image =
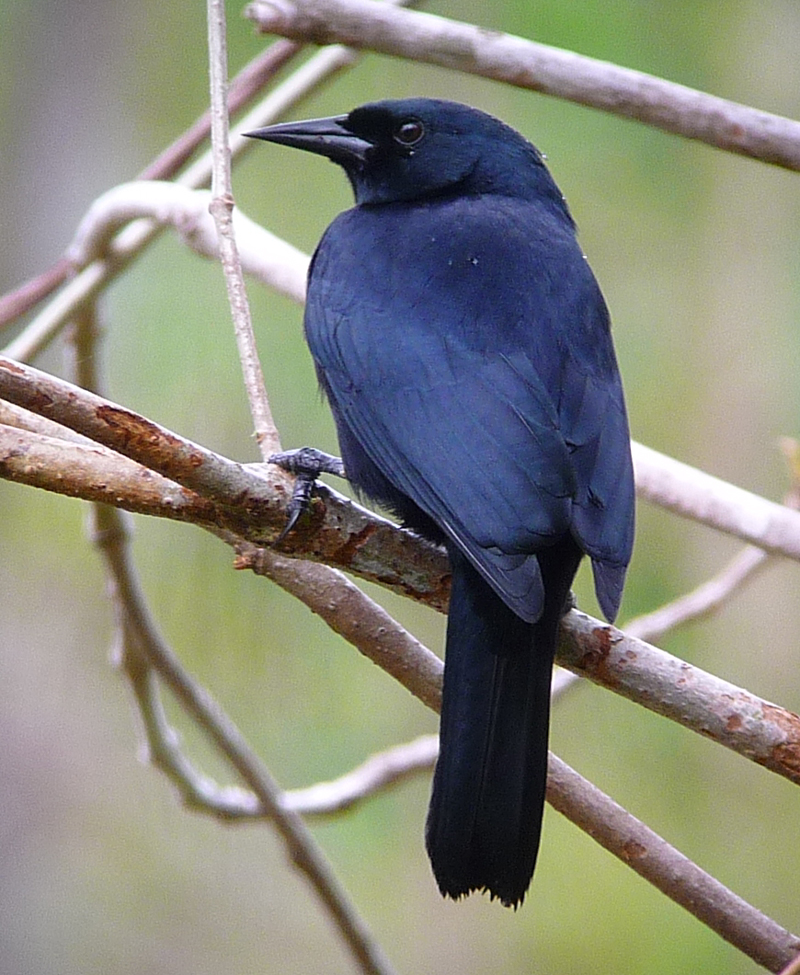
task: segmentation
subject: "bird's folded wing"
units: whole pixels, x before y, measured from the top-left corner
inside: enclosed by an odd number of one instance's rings
[[[511,607],[525,618],[536,618],[541,607],[541,582],[536,561],[528,556],[573,528],[574,521],[593,529],[593,516],[616,477],[610,474],[597,485],[597,493],[577,480],[591,477],[595,457],[604,447],[603,423],[614,416],[601,387],[582,376],[573,377],[586,389],[573,408],[578,421],[571,441],[561,428],[557,404],[545,388],[533,363],[523,354],[478,353],[454,346],[445,335],[416,331],[407,320],[388,350],[386,340],[374,341],[382,331],[379,322],[357,323],[350,317],[333,329],[316,329],[314,354],[335,409],[385,476],[447,531]],[[586,517],[579,512],[580,501],[585,501]],[[593,425],[584,414],[589,410],[596,419]]]
[[[311,266],[305,333],[321,379],[337,414],[385,477],[448,533],[503,598],[522,618],[535,619],[541,607],[541,581],[534,553],[569,531],[593,560],[602,608],[611,619],[616,610],[632,542],[632,481],[627,422],[603,298],[573,237],[548,224],[550,249],[532,248],[526,233],[539,227],[538,214],[495,202],[376,214],[364,207],[341,215],[326,233]],[[456,242],[438,236],[449,225]],[[457,247],[459,229],[468,243]]]

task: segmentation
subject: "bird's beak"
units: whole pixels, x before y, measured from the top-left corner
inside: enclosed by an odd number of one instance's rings
[[[323,155],[342,165],[363,164],[366,158],[366,153],[373,147],[371,143],[355,135],[345,127],[347,116],[333,117],[277,124],[249,132],[245,135]]]

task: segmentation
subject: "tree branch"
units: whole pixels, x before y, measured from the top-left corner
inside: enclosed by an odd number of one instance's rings
[[[347,938],[348,943],[361,962],[363,970],[378,975],[389,975],[392,969],[353,908],[316,842],[307,830],[299,815],[282,806],[280,789],[234,725],[206,690],[191,679],[161,636],[149,614],[126,548],[124,527],[120,521],[120,514],[106,505],[95,508],[96,525],[95,539],[105,559],[118,616],[120,631],[138,654],[153,667],[184,708],[194,719],[251,789],[286,844],[292,860],[308,877]],[[125,666],[132,669],[138,698],[142,696],[143,675],[137,662],[128,660]]]
[[[756,962],[776,972],[800,951],[800,940],[726,888],[551,753],[548,770],[548,802],[643,877]],[[388,786],[432,766],[438,749],[436,736],[429,736],[374,756],[337,780],[282,794],[281,807],[309,815],[327,815],[343,810]],[[272,816],[255,795],[233,788],[220,789],[196,773],[174,745],[168,728],[159,718],[158,706],[145,700],[145,714],[151,715],[150,726],[155,729],[155,753],[163,770],[178,783],[184,798],[192,807],[234,821]],[[426,696],[435,701],[439,688],[438,679]],[[144,696],[152,695],[152,687],[140,681]]]
[[[776,972],[800,951],[800,941],[712,878],[612,800],[551,754],[549,760],[548,799],[554,807],[651,883],[760,964]],[[435,735],[374,756],[348,774],[330,782],[283,794],[278,800],[283,809],[319,815],[339,811],[391,784],[432,765],[438,748]],[[153,687],[140,678],[138,684],[153,752],[163,770],[177,783],[185,800],[194,808],[233,821],[274,815],[257,793],[251,794],[235,788],[220,789],[196,772],[177,749],[167,724],[160,718],[160,703],[152,701]],[[395,676],[439,710],[441,663],[432,655],[428,674],[420,676],[416,686],[411,686],[405,676],[395,671]],[[325,603],[325,592],[319,598]]]
[[[96,444],[75,442],[0,423],[0,476],[8,480],[94,502],[109,504],[129,511],[203,525],[222,525],[242,527],[240,519],[212,502],[147,468]]]
[[[632,446],[637,492],[640,497],[680,515],[709,526],[773,553],[800,560],[800,513],[783,505],[767,500],[634,442]]]
[[[800,123],[712,96],[656,77],[496,31],[426,13],[394,9],[370,0],[257,0],[245,7],[245,13],[263,33],[273,33],[315,44],[339,43],[463,71],[597,108],[720,148],[790,169],[800,170]]]
[[[756,910],[713,878],[551,753],[548,766],[548,801],[594,839],[669,897],[686,909],[727,941],[772,972],[777,972],[795,956],[800,948],[800,939]]]
[[[264,541],[275,536],[281,528],[287,489],[270,466],[254,470],[215,454],[133,412],[32,367],[0,356],[0,397],[56,421],[220,503],[246,508],[252,517],[257,514],[264,519],[265,534]],[[634,443],[633,447],[638,489],[642,496],[672,510],[772,552],[800,560],[800,512],[772,502]],[[345,513],[358,508],[320,484],[316,509],[308,523],[281,545],[285,552],[341,565],[343,559],[318,542],[326,537],[318,532],[326,527],[342,529]],[[355,532],[390,523],[357,509],[363,518]],[[362,571],[350,564],[352,571]]]
[[[194,190],[176,183],[140,180],[118,185],[94,200],[79,225],[67,253],[76,266],[83,267],[102,257],[117,232],[132,221],[145,218],[163,227],[170,226],[176,230],[184,243],[201,256],[219,260],[219,242],[217,230],[209,209],[212,197],[208,190]],[[309,259],[307,255],[251,220],[236,207],[231,217],[243,268],[263,283],[300,304],[304,300]]]
[[[777,972],[800,951],[800,940],[730,891],[551,753],[549,757],[547,798],[554,808],[649,882],[759,964]],[[330,815],[346,810],[377,792],[432,767],[438,752],[438,737],[433,735],[375,754],[352,771],[332,781],[283,793],[280,802],[283,809],[306,815]],[[161,768],[177,783],[185,802],[192,808],[234,822],[268,818],[268,814],[256,795],[234,787],[220,788],[197,773],[175,747],[171,730],[160,717],[160,702],[148,700],[153,688],[144,680],[139,680],[146,715],[151,715],[150,725],[159,729],[151,746]]]
[[[305,815],[330,815],[348,810],[378,792],[418,774],[430,773],[438,755],[438,735],[425,735],[414,740],[374,754],[356,768],[332,781],[319,783],[306,788],[287,791],[283,798],[285,806]]]
[[[558,662],[721,743],[795,782],[800,772],[800,726],[796,716],[575,611],[568,616]],[[246,538],[257,544],[275,536],[284,522],[285,487],[252,470],[211,452],[101,398],[41,372],[0,358],[0,396],[54,419],[178,483],[239,517],[238,530],[247,524]],[[293,552],[346,569],[441,609],[446,605],[450,572],[443,552],[321,487],[315,519],[291,538]],[[800,519],[796,512],[732,489],[734,501],[751,504],[750,498],[787,518]],[[7,463],[14,465],[14,449]],[[252,561],[252,550],[242,552]]]
[[[646,643],[628,636],[615,628],[573,609],[562,626],[557,662],[563,666],[729,748],[795,783],[800,785],[800,717]]]
[[[771,557],[767,552],[754,546],[746,546],[717,574],[690,592],[660,607],[654,611],[625,622],[625,631],[630,636],[651,642],[660,638],[669,631],[686,622],[707,616],[718,608],[744,585],[769,564]]]
[[[265,517],[279,516],[281,498],[285,499],[286,490],[281,479],[266,467],[261,477],[242,466],[177,435],[137,414],[86,390],[26,365],[0,357],[0,396],[22,407],[54,420],[196,492],[236,506],[243,504],[254,512],[263,512]]]
[[[264,460],[280,449],[280,438],[271,412],[262,369],[258,356],[247,294],[233,226],[234,202],[231,179],[231,160],[227,98],[228,70],[225,14],[223,0],[207,0],[212,160],[212,197],[209,208],[217,230],[218,254],[223,270],[245,387],[254,424],[256,438]]]
[[[76,429],[140,462],[142,467],[166,477],[159,496],[152,494],[160,482],[155,478],[148,481],[148,492],[139,492],[140,470],[121,463],[118,472],[111,470],[113,459],[94,448],[76,452],[68,442],[21,432],[18,428],[1,429],[0,475],[14,481],[94,501],[101,490],[103,500],[127,510],[196,523],[207,528],[227,529],[235,534],[235,544],[246,541],[260,544],[276,537],[284,526],[287,495],[283,482],[269,481],[270,467],[242,465],[210,452],[135,414],[116,406],[108,413],[102,412],[103,399],[51,376],[55,385],[45,384],[40,398],[32,388],[22,400],[73,425]],[[304,557],[336,566],[440,609],[447,605],[450,568],[444,551],[363,508],[321,484],[310,517],[293,534],[291,550],[302,548]],[[0,359],[0,393],[13,400],[13,391],[3,380],[9,376]],[[184,460],[178,464],[163,460],[172,448]],[[83,405],[77,411],[69,409],[73,397]],[[101,417],[93,416],[94,404],[100,404]],[[173,480],[189,490],[177,493]],[[66,401],[53,403],[50,392]],[[39,371],[20,366],[30,376]]]
[[[230,111],[235,114],[258,94],[286,64],[302,50],[301,45],[280,39],[255,58],[239,72],[231,83],[229,95]],[[66,281],[73,270],[73,264],[69,257],[62,257],[53,266],[12,291],[0,297],[0,330],[32,309]],[[206,112],[140,173],[137,180],[165,180],[175,175],[208,136],[210,129],[210,114]]]

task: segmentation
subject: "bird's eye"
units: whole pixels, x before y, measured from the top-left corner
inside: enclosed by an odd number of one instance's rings
[[[425,134],[425,129],[422,123],[416,119],[411,119],[404,122],[396,129],[393,135],[395,141],[404,147],[410,148],[419,143]]]

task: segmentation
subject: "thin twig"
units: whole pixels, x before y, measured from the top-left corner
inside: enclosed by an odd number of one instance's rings
[[[50,267],[12,290],[0,296],[0,330],[13,323],[50,295],[66,281],[73,269],[72,263],[63,255]]]
[[[245,10],[261,31],[318,44],[338,43],[451,68],[552,95],[629,118],[720,148],[795,170],[800,170],[800,123],[697,91],[656,77],[496,31],[426,13],[394,9],[373,0],[255,0]]]
[[[282,39],[274,43],[242,69],[231,83],[229,97],[230,113],[237,112],[256,96],[272,79],[278,71],[302,50],[302,45]],[[12,291],[0,296],[0,329],[10,324],[33,308],[65,282],[74,269],[73,263],[66,257],[61,257],[53,266]],[[210,129],[210,115],[206,112],[141,172],[137,180],[165,180],[175,175],[208,136]]]
[[[235,237],[232,217],[234,202],[231,179],[227,93],[227,44],[224,4],[219,0],[207,0],[209,56],[210,98],[212,159],[211,202],[209,208],[217,229],[219,254],[224,274],[245,387],[254,424],[256,439],[264,460],[281,448],[279,435],[272,414],[257,350],[249,304]]]
[[[212,158],[212,199],[210,210],[218,230],[220,259],[223,268],[245,386],[255,427],[256,438],[264,460],[281,449],[280,439],[270,408],[262,370],[258,356],[249,305],[233,227],[232,215],[234,203],[231,179],[227,94],[227,44],[224,0],[207,0]],[[291,826],[291,847],[294,851],[302,843],[302,857],[295,856],[296,862],[303,869],[363,972],[390,975],[391,966],[361,917],[341,886],[331,881],[335,878],[303,827],[302,832],[286,809],[280,809],[287,828]],[[279,815],[277,807],[270,810],[275,818]]]
[[[777,972],[800,951],[800,940],[737,896],[687,858],[589,782],[551,753],[549,758],[547,799],[552,805],[604,847],[734,946],[770,971]]]
[[[155,681],[140,670],[128,675],[143,719],[150,763],[168,777],[176,787],[186,808],[231,823],[240,823],[269,820],[270,816],[251,790],[232,785],[220,786],[197,770],[181,750],[178,737],[167,721]],[[427,735],[372,755],[357,767],[336,779],[307,787],[283,792],[280,799],[282,807],[303,816],[328,818],[349,810],[391,787],[415,775],[430,774],[438,752],[438,735]]]
[[[158,236],[162,227],[142,219],[128,226],[116,237],[103,258],[94,260],[63,288],[16,339],[3,350],[8,357],[20,361],[29,361],[44,349],[84,302],[91,301],[148,245]],[[324,80],[354,63],[358,56],[352,51],[337,46],[321,51],[268,96],[240,124],[231,141],[233,155],[252,147],[252,140],[245,140],[239,133],[276,120],[279,115],[320,85]],[[181,185],[196,189],[207,185],[211,175],[211,154],[204,154],[176,181]]]
[[[139,584],[120,535],[118,511],[100,505],[96,510],[96,540],[106,561],[115,599],[120,612],[124,613],[125,627],[135,642],[136,648],[154,668],[173,694],[252,790],[268,814],[288,848],[293,862],[308,876],[339,926],[346,934],[348,943],[361,962],[364,971],[384,975],[393,971],[355,911],[350,908],[348,898],[315,841],[308,832],[300,816],[281,806],[281,791],[236,727],[204,688],[191,679],[157,629],[147,609]]]
[[[285,806],[305,815],[328,816],[348,810],[369,797],[413,776],[423,773],[430,774],[438,754],[438,735],[423,735],[414,740],[374,754],[351,771],[330,782],[321,782],[306,788],[287,791],[283,798]]]
[[[10,358],[25,361],[35,358],[72,319],[83,304],[94,300],[102,290],[124,266],[125,258],[121,256],[118,240],[115,244],[115,259],[95,260],[76,277],[68,281],[64,286],[15,339],[1,351]],[[155,237],[160,228],[153,228],[146,234],[142,233],[143,225],[137,224],[137,235],[142,245]],[[130,237],[130,227],[124,232]],[[138,249],[130,254],[132,258]]]
[[[768,565],[772,557],[762,549],[755,546],[745,546],[720,572],[690,592],[645,615],[626,621],[624,629],[629,636],[650,642],[656,641],[669,631],[687,622],[700,619],[715,611],[741,589],[745,582],[752,580],[756,574]]]

